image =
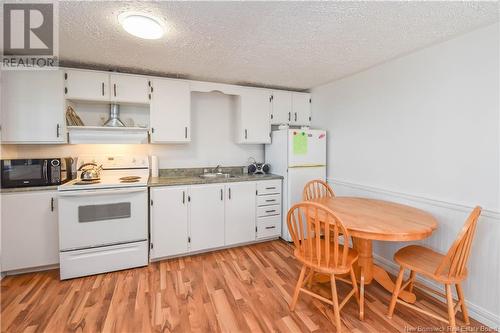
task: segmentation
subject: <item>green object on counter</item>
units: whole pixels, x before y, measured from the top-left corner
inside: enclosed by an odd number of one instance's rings
[[[303,155],[307,154],[308,148],[308,137],[305,132],[299,132],[296,134],[294,134],[293,141],[293,151],[294,155]]]

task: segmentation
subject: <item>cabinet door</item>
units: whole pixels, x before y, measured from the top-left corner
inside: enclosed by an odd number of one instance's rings
[[[311,116],[310,93],[298,93],[294,92],[292,95],[292,124],[297,125],[310,125],[311,120]]]
[[[225,244],[229,245],[253,241],[256,236],[255,232],[256,222],[256,183],[252,182],[244,182],[240,183],[233,183],[227,184],[225,190],[226,194],[225,213]]]
[[[71,100],[94,101],[105,101],[109,102],[110,97],[109,90],[109,73],[104,72],[80,70],[65,70],[65,92],[66,98]]]
[[[240,143],[257,144],[270,143],[270,136],[271,126],[270,122],[271,102],[271,95],[269,91],[257,89],[245,89],[240,96],[240,100],[237,131],[237,142]]]
[[[190,219],[189,227],[190,233],[190,251],[196,251],[223,246],[225,242],[224,238],[224,186],[217,184],[194,186],[189,188]]]
[[[276,125],[285,124],[289,124],[291,120],[292,106],[292,93],[287,91],[273,91],[272,106],[272,113],[271,124]]]
[[[1,125],[2,131],[1,135],[3,143],[62,143],[66,142],[64,113],[65,109],[63,73],[57,70],[36,71],[23,70],[19,71],[2,71],[2,90]]]
[[[184,253],[188,252],[188,217],[187,194],[187,187],[160,187],[151,189],[151,208],[150,212],[151,230],[151,239],[152,247],[150,255],[152,259],[165,257]]]
[[[13,193],[5,193],[1,195],[2,204],[1,217],[2,215],[1,234],[2,271],[6,271],[22,269],[57,264],[59,259],[58,224],[56,203],[57,205],[57,191],[33,191],[35,192]],[[28,205],[30,209],[22,209]]]
[[[149,81],[147,77],[124,74],[110,74],[111,101],[118,103],[144,104],[148,104],[150,100],[149,97],[150,89],[148,85]]]
[[[191,96],[189,83],[184,81],[178,81],[163,79],[153,79],[152,84],[153,90],[152,94],[150,119],[151,119],[151,143],[172,142],[189,142],[191,138],[190,122]]]

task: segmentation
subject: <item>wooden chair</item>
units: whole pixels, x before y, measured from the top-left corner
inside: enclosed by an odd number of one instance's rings
[[[318,179],[307,182],[304,187],[303,192],[303,200],[306,201],[312,200],[325,197],[335,197],[335,194],[332,188],[325,181]]]
[[[395,261],[400,264],[400,268],[393,294],[389,307],[388,316],[392,318],[396,303],[400,303],[417,311],[428,315],[438,320],[448,323],[451,327],[455,327],[455,316],[460,305],[464,321],[468,325],[470,324],[469,320],[463,292],[460,283],[467,277],[467,264],[470,252],[472,242],[475,232],[478,218],[481,212],[481,207],[475,207],[469,216],[457,238],[448,251],[447,255],[443,255],[421,246],[415,245],[408,246],[399,250],[394,257]],[[447,299],[448,311],[448,319],[444,318],[440,316],[398,299],[399,292],[407,287],[412,292],[415,279],[417,273],[422,274],[436,281],[445,285],[446,295],[426,287],[424,288]],[[451,284],[454,284],[458,295],[458,301],[454,305],[451,289]],[[409,279],[403,284],[403,279],[405,268],[411,271]]]
[[[314,202],[302,202],[291,207],[287,216],[287,222],[295,247],[294,256],[303,264],[290,307],[293,312],[301,291],[333,306],[336,331],[341,332],[340,310],[354,294],[359,304],[359,294],[352,264],[358,260],[358,252],[339,243],[339,236],[349,237],[349,233],[339,218],[325,206]],[[306,274],[307,269],[309,277],[316,272],[329,275],[331,284],[332,300],[328,299],[305,288]],[[336,279],[351,284],[353,288],[339,305],[336,286]],[[336,276],[350,273],[350,281]],[[329,233],[333,233],[332,238]]]

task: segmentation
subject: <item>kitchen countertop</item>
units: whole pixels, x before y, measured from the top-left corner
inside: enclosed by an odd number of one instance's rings
[[[224,183],[255,181],[271,180],[276,179],[283,179],[283,177],[278,175],[271,174],[261,175],[252,175],[245,174],[241,175],[237,175],[233,177],[225,178],[204,178],[197,176],[164,177],[149,177],[148,187],[166,186],[185,185],[205,184]]]
[[[238,182],[255,181],[279,179],[283,179],[282,176],[272,174],[258,175],[238,174],[233,177],[227,178],[203,178],[195,175],[181,176],[153,177],[149,177],[148,187],[166,186],[185,185],[205,184],[226,183]],[[56,190],[58,189],[58,185],[53,185],[49,186],[37,186],[13,188],[1,188],[0,193],[15,193],[24,192]]]
[[[8,188],[2,188],[0,189],[0,193],[8,193],[27,192],[37,191],[52,190],[57,190],[58,186],[59,185],[52,185],[48,186],[32,186],[28,187]]]

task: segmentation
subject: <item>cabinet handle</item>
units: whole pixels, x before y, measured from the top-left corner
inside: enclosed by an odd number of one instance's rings
[[[114,84],[114,94],[115,98],[117,94],[116,91],[116,84]]]
[[[54,209],[54,198],[51,198],[51,210],[53,213]]]
[[[269,227],[265,227],[265,229],[274,229],[277,227],[275,226],[267,226]]]
[[[245,139],[249,138],[248,137],[248,132],[246,128],[245,130]]]
[[[187,137],[188,132],[188,128],[186,125],[185,130],[185,137],[187,140],[188,135]]]
[[[291,112],[288,112],[288,121],[292,120],[291,119]]]
[[[294,114],[295,122],[297,122],[297,113],[295,112]]]
[[[104,92],[104,83],[103,81],[101,87],[102,91],[102,95],[103,97],[105,93]]]
[[[230,201],[231,199],[231,188],[229,188],[228,190],[228,194]]]
[[[265,189],[267,190],[276,189],[276,187],[266,187]]]
[[[265,200],[265,202],[273,202],[277,200],[274,199],[269,199]]]
[[[191,197],[189,196],[187,198],[189,203],[191,201]]]
[[[267,210],[264,212],[268,213],[272,213],[277,211],[275,210]]]
[[[60,126],[58,123],[56,126],[56,136],[59,137],[60,137]]]
[[[182,202],[184,205],[185,203],[185,191],[183,191]]]
[[[220,190],[220,196],[222,202],[223,200],[223,189]]]

